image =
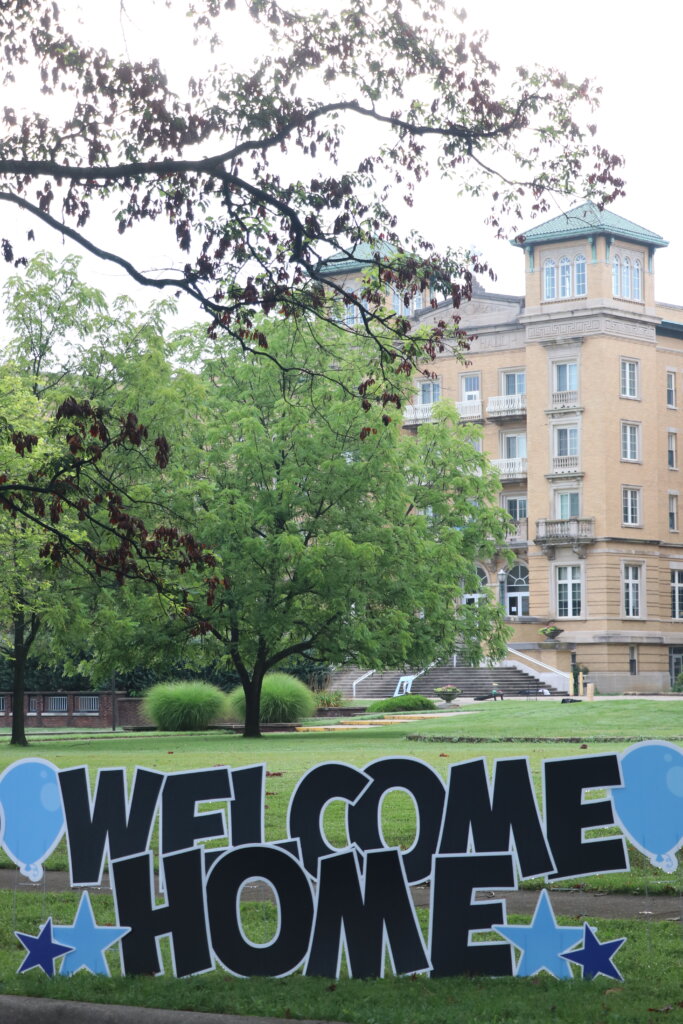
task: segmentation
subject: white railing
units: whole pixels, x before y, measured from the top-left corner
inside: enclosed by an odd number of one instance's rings
[[[543,673],[534,673],[539,681],[565,689],[568,694],[571,689],[570,685],[571,679],[570,673],[565,672],[553,666],[543,662],[531,656],[525,651],[520,651],[508,645],[507,648],[509,652],[517,658],[522,659],[529,662],[543,670]]]
[[[352,695],[355,700],[356,694],[356,689],[358,685],[375,672],[375,670],[369,670],[356,679],[352,684]]]
[[[497,468],[500,474],[501,479],[514,478],[526,476],[527,472],[527,457],[519,457],[510,459],[495,459],[491,460],[493,466]]]
[[[481,400],[471,400],[467,401],[456,402],[456,407],[459,415],[462,420],[473,419],[482,419],[482,404]]]
[[[79,695],[76,699],[76,711],[82,713],[98,713],[100,709],[100,699],[98,695]]]
[[[416,403],[405,406],[405,421],[413,423],[430,422],[433,418],[433,407],[434,403],[429,403],[421,404]]]
[[[67,695],[51,695],[46,698],[45,713],[67,713]]]
[[[509,543],[518,542],[524,542],[528,540],[528,520],[525,518],[512,523],[507,534],[507,539]]]
[[[570,390],[566,391],[558,391],[552,393],[552,403],[553,407],[573,407],[577,405],[578,401],[578,391],[574,390]]]
[[[526,394],[517,394],[513,395],[494,396],[489,398],[487,406],[487,415],[491,417],[500,416],[523,415],[526,413]]]
[[[595,536],[595,518],[569,518],[567,519],[540,519],[536,521],[537,540],[555,540],[560,541],[593,540]]]
[[[577,471],[579,467],[579,455],[563,455],[561,456],[553,456],[552,463],[552,468],[554,473],[568,473]]]
[[[400,676],[393,695],[395,697],[411,692],[412,684],[415,679],[432,669],[436,664],[436,662],[432,662],[429,666],[412,675]]]

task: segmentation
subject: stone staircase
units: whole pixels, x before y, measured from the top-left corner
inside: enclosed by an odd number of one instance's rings
[[[435,667],[419,676],[413,682],[410,692],[430,696],[439,696],[433,692],[436,687],[451,685],[458,687],[462,692],[462,696],[472,698],[489,694],[494,687],[506,696],[519,696],[521,690],[535,690],[542,685],[554,695],[559,695],[559,691],[546,684],[539,684],[536,677],[516,667],[495,667],[473,668],[448,664]],[[388,671],[377,671],[358,684],[355,697],[366,701],[393,696],[400,676],[412,674],[409,670],[392,670]],[[329,689],[341,691],[346,699],[353,695],[352,683],[365,673],[362,668],[348,667],[333,672]]]

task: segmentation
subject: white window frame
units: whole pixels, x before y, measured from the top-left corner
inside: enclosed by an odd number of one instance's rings
[[[504,459],[527,458],[527,438],[526,431],[508,431],[501,433],[501,457]],[[519,439],[523,438],[523,451],[521,454],[518,449],[515,455],[508,454],[507,448],[509,439],[514,438],[518,439],[515,448],[519,449]]]
[[[555,426],[553,430],[553,448],[555,457],[578,456],[580,448],[580,440],[579,427],[577,423],[570,423]],[[564,453],[560,451],[560,436],[562,432],[566,432],[566,445],[567,449]]]
[[[621,357],[620,362],[620,397],[625,399],[636,400],[640,398],[640,367],[639,360],[628,357]]]
[[[666,402],[667,408],[676,408],[676,371],[666,371]]]
[[[510,368],[512,369],[505,369],[501,371],[501,394],[506,396],[511,395],[519,395],[526,394],[526,369]],[[515,377],[514,384],[515,390],[511,391],[507,391],[507,383],[508,377]],[[517,389],[521,378],[522,390]]]
[[[643,600],[644,567],[642,563],[630,563],[622,563],[622,613],[624,618],[634,618],[639,619],[644,617]]]
[[[641,487],[636,487],[624,486],[622,489],[622,525],[629,527],[638,527],[642,526],[641,515]]]
[[[629,421],[621,421],[620,428],[620,439],[621,461],[632,462],[640,462],[641,458],[640,454],[641,450],[641,438],[640,423]]]
[[[671,596],[671,618],[677,621],[683,619],[683,568],[670,568],[670,574]]]
[[[584,602],[584,583],[581,565],[573,564],[555,566],[555,591],[556,617],[564,619],[580,619],[585,617]],[[566,601],[561,600],[561,593],[566,592]],[[564,602],[568,611],[563,614],[562,607]],[[576,609],[577,605],[576,597],[578,590],[578,612]]]
[[[634,301],[642,301],[642,264],[639,259],[635,259],[633,263],[632,280],[632,297]]]
[[[554,301],[557,297],[557,265],[555,260],[551,259],[545,259],[543,267],[543,275],[544,279],[543,294],[545,301]]]
[[[566,256],[562,256],[559,261],[559,298],[563,299],[572,297],[572,267],[570,259]]]
[[[506,512],[512,517],[515,522],[519,522],[524,519],[528,518],[528,505],[527,494],[508,494],[503,496],[503,506]],[[517,513],[516,517],[510,510],[510,502],[517,502]],[[519,508],[520,502],[524,502],[524,515],[519,515]]]
[[[441,379],[437,377],[429,380],[420,380],[417,385],[418,389],[417,402],[420,405],[431,405],[440,400],[441,396]]]
[[[667,465],[670,470],[678,470],[677,457],[677,433],[674,429],[667,432]]]
[[[625,299],[631,299],[631,259],[627,256],[623,258],[622,271],[621,297]]]
[[[615,255],[612,262],[612,278],[613,296],[619,297],[621,293],[621,261],[619,256]]]
[[[668,497],[668,528],[669,532],[678,532],[678,492],[669,492]]]
[[[553,366],[553,373],[554,391],[560,393],[565,392],[578,391],[578,361],[574,359],[555,362]],[[559,374],[560,368],[566,368],[565,376],[567,387],[560,387]],[[574,367],[575,387],[570,386],[570,367]]]
[[[481,375],[479,371],[472,373],[461,375],[461,394],[463,402],[467,402],[480,401],[481,397]],[[477,389],[467,388],[467,382],[476,380],[477,384]]]
[[[559,490],[555,492],[555,505],[554,510],[556,519],[563,520],[567,520],[580,517],[580,510],[581,504],[580,491],[575,488],[570,490]],[[568,514],[563,516],[562,511],[563,498],[567,500],[568,508]],[[576,512],[572,512],[571,507],[573,503],[571,499],[576,496]]]
[[[579,254],[575,257],[574,264],[574,293],[576,297],[583,297],[587,295],[587,263],[586,258],[583,254]]]

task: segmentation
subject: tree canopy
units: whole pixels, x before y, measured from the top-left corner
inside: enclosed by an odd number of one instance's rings
[[[212,587],[194,586],[189,573],[181,609],[210,659],[220,659],[238,673],[247,697],[246,735],[258,733],[258,703],[263,674],[293,656],[379,667],[426,666],[462,645],[472,657],[499,656],[505,650],[502,611],[495,601],[482,601],[478,607],[456,607],[459,596],[479,589],[474,560],[491,558],[505,543],[505,515],[497,505],[498,477],[473,443],[477,429],[459,423],[454,406],[444,403],[434,423],[422,425],[416,437],[402,432],[400,411],[389,416],[374,399],[386,382],[367,380],[368,411],[349,399],[344,382],[356,378],[367,357],[366,342],[331,329],[313,342],[309,322],[291,320],[262,324],[276,363],[234,347],[204,366],[205,398],[200,415],[185,420],[167,472],[175,511],[193,524],[194,533],[218,558]]]
[[[332,284],[346,302],[357,303],[366,328],[378,340],[382,354],[397,355],[390,340],[403,339],[400,355],[418,358],[443,336],[443,324],[413,347],[405,339],[411,327],[407,318],[388,314],[380,298],[389,283],[407,296],[428,282],[458,303],[470,293],[473,272],[486,269],[482,259],[458,246],[438,255],[426,237],[401,233],[400,212],[431,172],[453,180],[455,189],[490,197],[493,229],[510,233],[527,199],[533,212],[543,212],[553,195],[583,194],[604,203],[621,192],[620,160],[595,143],[591,118],[598,92],[589,81],[573,83],[557,70],[519,68],[506,78],[486,54],[486,35],[462,31],[464,17],[443,0],[348,0],[331,11],[299,14],[271,0],[186,0],[195,44],[214,54],[184,83],[153,59],[137,61],[88,43],[71,7],[48,0],[7,0],[0,9],[0,41],[4,66],[2,135],[0,139],[0,202],[17,207],[100,258],[120,265],[138,284],[187,294],[210,318],[214,335],[226,331],[245,347],[266,348],[268,338],[257,326],[256,314],[330,316],[319,268],[322,258],[351,253],[358,242],[371,242],[367,279],[359,295]],[[151,221],[170,225],[179,257],[175,270],[148,272],[131,236]],[[247,22],[260,37],[252,67],[246,72],[218,62],[227,39],[239,37]],[[28,241],[7,237],[1,241],[5,260],[19,262],[26,258]],[[148,0],[163,21],[183,7],[168,0]],[[121,237],[103,237],[107,216]]]

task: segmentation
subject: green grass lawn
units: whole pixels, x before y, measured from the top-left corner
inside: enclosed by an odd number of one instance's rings
[[[7,890],[0,892],[0,992],[236,1013],[359,1022],[363,1024],[460,1024],[528,1024],[532,1022],[641,1022],[658,1019],[648,1011],[666,1011],[666,1021],[683,1020],[680,974],[683,933],[681,922],[599,921],[599,939],[629,936],[616,961],[626,980],[623,985],[609,980],[560,982],[544,974],[532,979],[387,979],[380,981],[306,979],[297,975],[287,979],[233,979],[220,970],[194,979],[77,977],[48,979],[35,970],[21,976],[15,975],[24,953],[12,932],[17,929],[33,934],[51,913],[59,923],[71,921],[78,899],[77,893],[50,894]],[[124,765],[131,775],[135,766],[172,770],[265,762],[269,774],[266,781],[266,836],[272,840],[286,835],[286,813],[290,792],[306,769],[324,760],[342,761],[361,766],[384,756],[410,756],[425,760],[445,776],[449,764],[483,755],[491,766],[494,758],[528,755],[534,780],[539,785],[542,759],[619,750],[642,738],[661,738],[680,743],[683,736],[683,701],[653,702],[623,699],[562,706],[555,702],[509,701],[474,706],[471,712],[367,729],[356,727],[337,732],[271,734],[254,741],[230,733],[81,735],[57,738],[35,731],[27,750],[0,745],[0,770],[19,757],[44,757],[60,767],[88,764],[93,779],[98,768]],[[683,871],[667,876],[650,865],[646,858],[631,849],[631,873],[578,880],[582,887],[646,892],[683,891]],[[382,822],[386,842],[408,848],[413,841],[416,816],[411,798],[396,792],[383,801]],[[254,941],[266,941],[274,927],[271,905],[244,905],[245,926]],[[323,822],[332,845],[345,843],[340,803],[328,809]],[[113,923],[112,898],[103,894],[92,898],[98,923]],[[67,868],[64,843],[50,858],[47,868]],[[425,742],[409,740],[418,734]]]

